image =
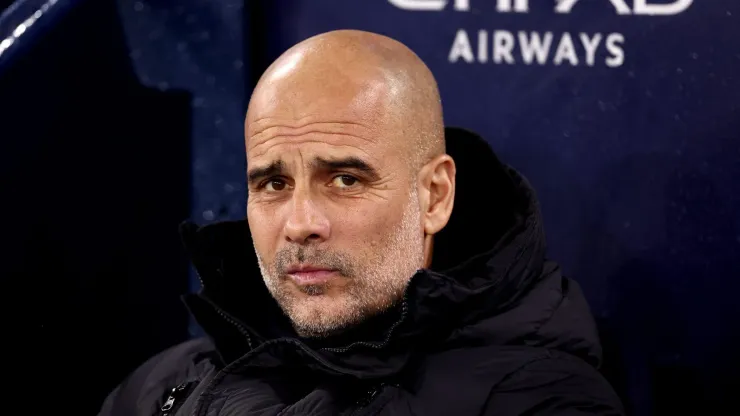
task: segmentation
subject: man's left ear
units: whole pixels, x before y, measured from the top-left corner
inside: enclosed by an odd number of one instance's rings
[[[421,168],[419,175],[421,190],[420,198],[424,231],[426,235],[433,235],[439,232],[447,223],[451,215],[454,203],[456,166],[453,159],[447,153],[434,158]]]

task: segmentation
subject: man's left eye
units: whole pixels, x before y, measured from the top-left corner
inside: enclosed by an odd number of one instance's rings
[[[357,183],[358,179],[348,175],[341,175],[334,177],[332,181],[332,185],[341,188],[346,188],[351,187]]]

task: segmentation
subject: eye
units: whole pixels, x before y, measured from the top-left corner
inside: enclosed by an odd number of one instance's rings
[[[278,179],[271,179],[264,184],[264,189],[268,191],[274,192],[281,191],[285,189],[286,185],[285,181]]]
[[[358,183],[358,179],[352,176],[348,175],[340,175],[332,178],[332,186],[335,186],[339,188],[348,188],[353,186]]]

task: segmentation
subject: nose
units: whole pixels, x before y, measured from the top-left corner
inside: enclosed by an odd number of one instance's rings
[[[314,242],[320,242],[328,239],[330,232],[330,223],[328,219],[308,194],[301,192],[294,192],[289,215],[284,227],[284,232],[287,240],[299,244],[304,244]]]

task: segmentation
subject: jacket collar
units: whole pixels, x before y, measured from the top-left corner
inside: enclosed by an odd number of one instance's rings
[[[532,188],[520,174],[500,162],[486,142],[473,133],[459,129],[446,129],[448,152],[456,161],[458,168],[455,208],[447,227],[435,237],[435,258],[430,270],[421,270],[411,280],[403,302],[384,314],[360,325],[348,336],[326,340],[320,343],[299,339],[287,319],[265,287],[260,276],[246,221],[228,221],[201,227],[191,223],[181,224],[181,237],[204,286],[200,293],[186,296],[185,301],[194,317],[213,340],[226,363],[256,348],[275,359],[254,361],[282,366],[294,360],[303,360],[319,371],[361,378],[385,377],[397,373],[408,364],[414,349],[445,343],[461,342],[466,337],[454,335],[462,328],[476,328],[478,342],[503,345],[518,343],[527,338],[539,342],[537,330],[552,314],[553,305],[561,301],[562,294],[555,298],[550,290],[535,290],[550,275],[545,272],[545,241],[538,204]],[[580,338],[586,343],[577,354],[599,358],[598,340],[587,328]],[[559,323],[553,335],[560,344],[568,344],[562,337],[572,337],[575,330]],[[527,299],[540,292],[547,293],[545,298]],[[587,309],[581,312],[591,318]]]

